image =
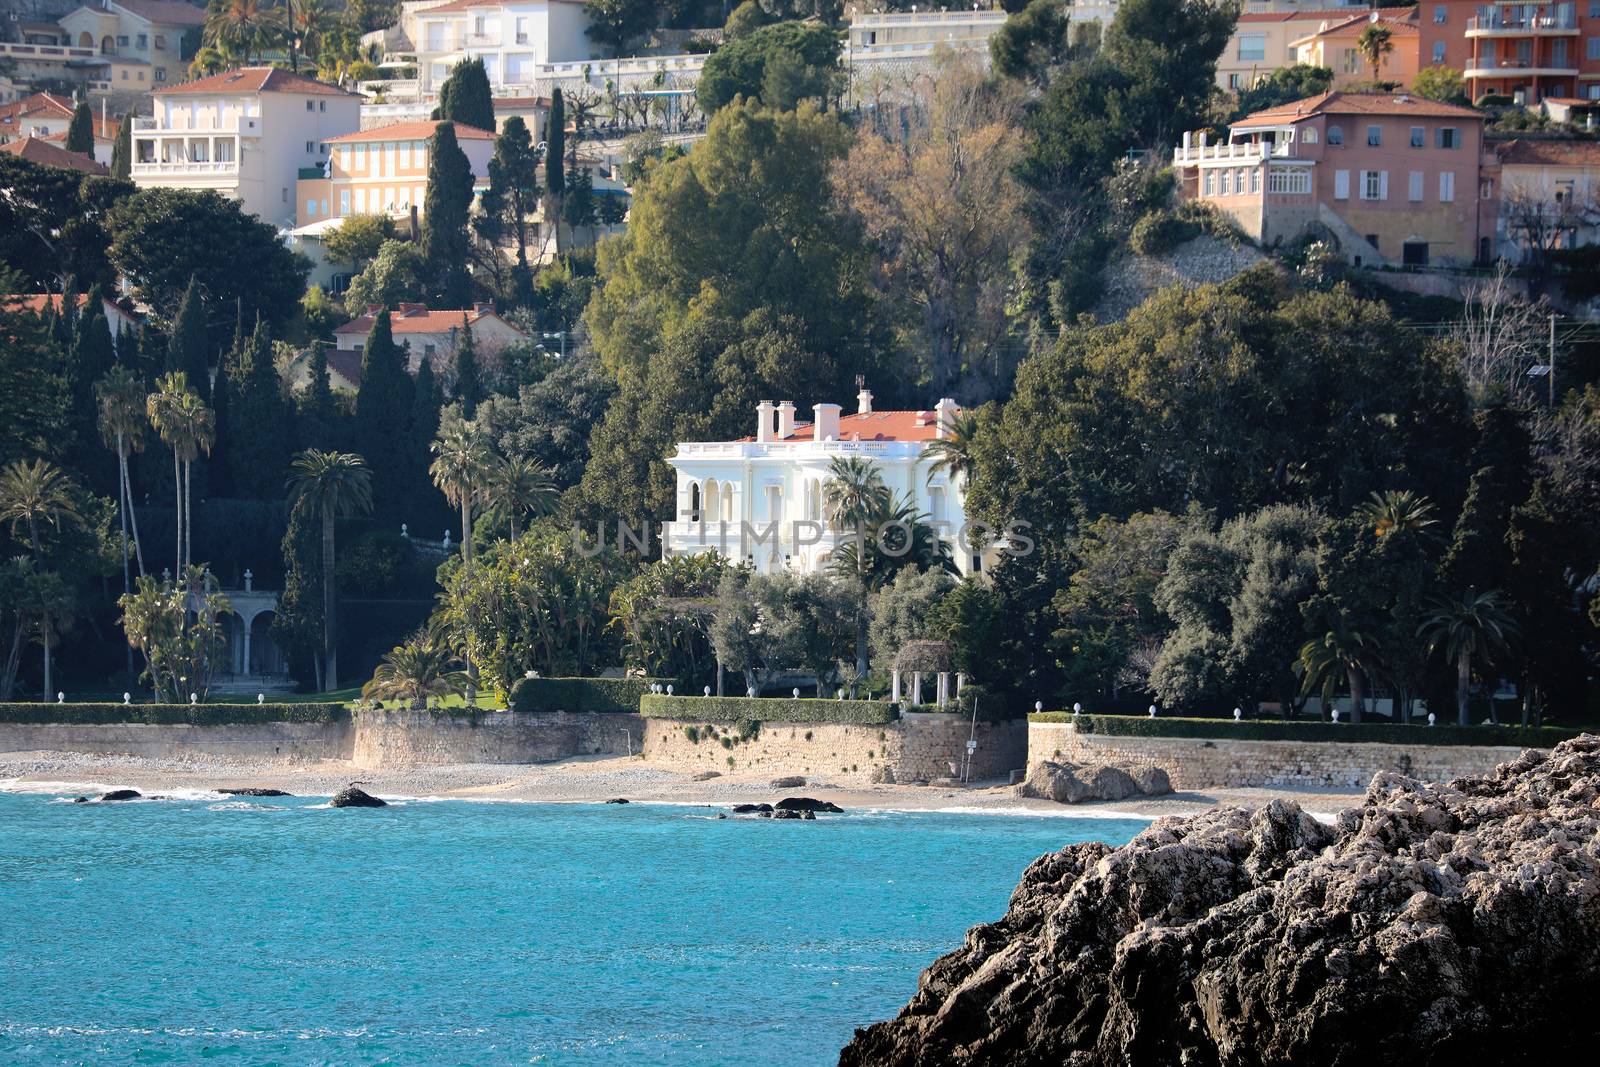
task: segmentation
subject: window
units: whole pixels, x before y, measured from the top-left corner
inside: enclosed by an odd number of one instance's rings
[[[287,187],[281,187],[281,196],[282,202],[286,204],[289,202],[288,197],[288,191]]]
[[[1250,193],[1255,194],[1261,192],[1261,170],[1258,168],[1250,170]]]
[[[1600,18],[1600,0],[1590,0],[1588,7],[1588,16],[1591,18]]]
[[[1364,171],[1360,174],[1362,179],[1361,198],[1365,200],[1387,200],[1387,171]]]
[[[326,112],[326,101],[319,101],[319,112]]]
[[[1330,145],[1339,146],[1344,144],[1344,134],[1341,126],[1337,125],[1330,125],[1327,130],[1327,143]]]
[[[1230,196],[1233,192],[1233,181],[1232,183],[1233,171],[1230,169],[1224,169],[1221,173],[1220,196]]]
[[[1315,127],[1306,127],[1301,133],[1300,139],[1303,143],[1312,144],[1318,143],[1319,139],[1319,134]]]
[[[1268,173],[1267,192],[1275,194],[1308,194],[1311,190],[1310,171],[1303,169],[1275,168]],[[1347,177],[1347,172],[1339,172]]]
[[[347,189],[340,190],[340,216],[348,216],[351,212],[351,191]]]
[[[1436,64],[1441,64],[1445,62],[1446,47],[1445,42],[1439,41],[1434,43],[1432,50],[1432,62]]]
[[[1421,148],[1425,147],[1426,140],[1424,127],[1418,126],[1412,126],[1409,131],[1410,135],[1410,147],[1417,148]]]
[[[1440,172],[1439,179],[1439,200],[1443,203],[1450,203],[1454,201],[1455,189],[1455,173],[1451,171]]]
[[[1408,201],[1419,202],[1423,199],[1424,191],[1424,173],[1420,171],[1410,171],[1408,177]]]
[[[1228,75],[1228,88],[1232,91],[1241,91],[1244,87],[1244,77],[1242,74],[1234,73]]]
[[[148,50],[148,35],[144,34],[139,34],[137,37],[137,47],[142,50]]]
[[[1458,128],[1448,127],[1441,127],[1436,132],[1436,147],[1440,149],[1456,149],[1460,147],[1460,137]]]
[[[1494,188],[1493,179],[1483,179],[1480,183],[1480,199],[1487,200],[1493,199],[1494,195]]]
[[[1265,43],[1266,35],[1262,33],[1239,34],[1238,58],[1245,61],[1254,60],[1259,61],[1265,59]]]
[[[1569,66],[1569,52],[1567,38],[1557,38],[1551,40],[1550,67],[1565,68]]]
[[[154,73],[154,81],[159,82],[165,82],[166,78],[166,68],[155,68]]]
[[[157,34],[154,38],[154,47],[159,50],[167,48],[164,35]]]
[[[1376,251],[1379,247],[1379,235],[1375,234],[1365,234],[1364,238],[1372,247]]]
[[[1203,195],[1208,197],[1215,195],[1215,171],[1208,170],[1204,172],[1202,185]]]
[[[1367,142],[1368,146],[1382,146],[1382,126],[1372,125],[1367,126]]]
[[[1414,241],[1403,242],[1402,251],[1402,264],[1410,266],[1424,266],[1428,264],[1429,247],[1426,242]]]
[[[316,217],[317,212],[317,201],[314,199],[308,199],[305,204],[306,208],[306,216],[308,219]]]
[[[312,141],[305,142],[305,150],[308,155],[315,154],[316,143]]]
[[[127,47],[129,44],[129,37],[126,35],[118,35],[116,40],[119,47]]]
[[[1600,37],[1591,37],[1586,40],[1586,55],[1589,60],[1600,60]]]
[[[314,102],[310,100],[305,100],[305,111],[310,112],[314,110]]]
[[[1346,170],[1339,170],[1335,172],[1334,195],[1335,200],[1348,200],[1350,196],[1350,172]]]
[[[1433,10],[1433,20],[1435,24],[1441,25],[1446,23],[1447,17],[1447,7],[1442,4],[1436,4]]]
[[[137,73],[137,80],[141,82],[145,81],[145,72],[142,68]]]
[[[1565,201],[1570,201],[1574,193],[1574,188],[1575,184],[1573,180],[1560,180],[1555,183],[1555,202],[1559,204]]]

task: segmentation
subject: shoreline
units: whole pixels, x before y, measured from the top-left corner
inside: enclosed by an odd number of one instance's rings
[[[1225,806],[1261,806],[1274,799],[1287,799],[1324,822],[1361,801],[1364,791],[1304,791],[1288,788],[1217,789],[1069,805],[1018,796],[1014,787],[996,781],[965,786],[862,785],[816,777],[800,788],[774,789],[765,775],[729,774],[698,781],[688,772],[622,756],[580,757],[542,764],[452,764],[371,770],[340,761],[286,763],[217,758],[175,759],[44,751],[0,753],[0,793],[85,794],[112,788],[135,788],[142,793],[213,792],[221,788],[278,788],[296,796],[329,797],[351,782],[384,799],[425,801],[458,800],[494,803],[599,803],[619,797],[640,804],[721,807],[742,803],[771,803],[786,795],[805,795],[837,804],[847,811],[866,811],[1149,820],[1172,815],[1191,815]]]

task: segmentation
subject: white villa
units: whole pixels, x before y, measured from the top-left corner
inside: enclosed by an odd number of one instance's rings
[[[245,67],[156,91],[153,117],[133,119],[131,177],[139,187],[212,189],[239,202],[243,210],[277,226],[292,227],[296,217],[295,188],[303,170],[320,177],[329,159],[329,141],[360,129],[360,98],[333,85],[274,67]]]
[[[663,555],[685,555],[714,550],[768,573],[784,567],[810,573],[824,569],[833,551],[850,537],[849,532],[830,529],[825,519],[823,487],[835,456],[860,456],[875,463],[891,493],[907,497],[940,528],[963,575],[982,568],[971,547],[962,546],[958,535],[964,521],[964,487],[942,472],[930,478],[931,459],[924,454],[929,442],[948,436],[959,408],[953,399],[941,399],[932,411],[873,411],[871,393],[864,389],[858,395],[858,412],[842,417],[839,404],[816,403],[811,422],[797,422],[794,403],[761,401],[755,437],[725,442],[681,443],[668,461],[677,471],[676,520],[663,525]]]
[[[585,32],[590,24],[586,0],[453,0],[436,6],[414,11],[418,38],[414,41],[420,93],[425,97],[438,91],[454,65],[468,59],[481,59],[491,86],[531,85],[539,68],[551,64],[586,61],[592,57],[592,42]]]

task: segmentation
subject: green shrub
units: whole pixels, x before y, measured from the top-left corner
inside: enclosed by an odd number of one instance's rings
[[[677,684],[675,679],[633,678],[577,678],[544,678],[522,679],[514,685],[509,702],[510,710],[522,712],[551,712],[638,713],[640,706],[640,699],[649,693],[652,684]]]
[[[1183,219],[1164,208],[1146,213],[1133,227],[1129,240],[1130,247],[1137,253],[1150,256],[1160,255],[1200,235],[1202,227],[1197,223]]]
[[[1578,731],[1549,727],[1435,725],[1431,727],[1417,725],[1249,719],[1238,723],[1230,719],[1189,718],[1170,716],[1147,717],[1083,714],[1076,717],[1080,732],[1099,736],[1301,741],[1306,742],[1367,742],[1420,745],[1516,746],[1546,749],[1577,735]],[[1030,714],[1030,722],[1074,722],[1071,711],[1052,711]]]
[[[81,725],[120,724],[181,725],[240,725],[278,722],[317,723],[343,721],[349,718],[349,710],[340,703],[222,704],[169,704],[57,703],[0,703],[0,723]]]
[[[646,693],[639,703],[640,714],[651,718],[726,723],[808,723],[878,724],[896,721],[894,706],[887,702],[813,699],[808,698],[682,697]]]
[[[979,683],[968,683],[962,687],[956,702],[959,713],[968,717],[972,716],[976,706],[978,720],[989,722],[1002,721],[1013,717],[1005,697],[998,692]]]

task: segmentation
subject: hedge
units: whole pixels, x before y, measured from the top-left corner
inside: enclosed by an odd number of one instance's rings
[[[1416,725],[1251,719],[1238,722],[1228,719],[1194,718],[1170,716],[1142,717],[1084,714],[1075,717],[1070,711],[1052,711],[1029,714],[1029,722],[1054,723],[1077,722],[1081,733],[1104,736],[1264,740],[1289,740],[1309,742],[1372,742],[1389,744],[1503,746],[1548,749],[1580,732],[1555,727]]]
[[[639,711],[641,697],[649,693],[653,684],[676,684],[676,679],[636,678],[542,677],[518,681],[513,688],[509,702],[510,709],[519,712],[550,712],[635,713]]]
[[[345,705],[338,703],[220,704],[164,704],[66,703],[0,703],[0,723],[82,725],[146,724],[153,725],[241,725],[279,722],[322,723],[348,720],[349,713]]]
[[[894,722],[897,717],[894,705],[886,701],[838,700],[803,698],[687,697],[647,694],[641,699],[639,709],[644,717],[714,723],[760,722],[809,724],[822,723],[873,725]]]

